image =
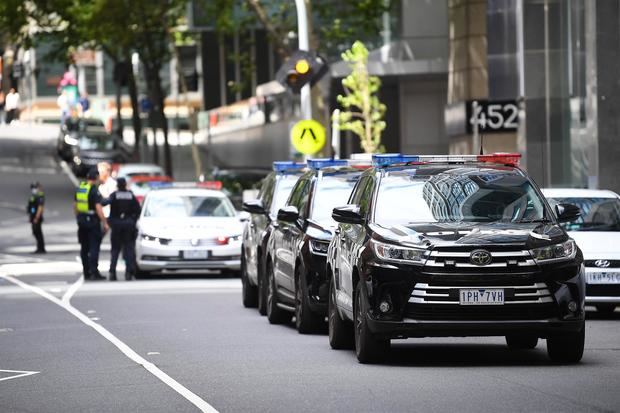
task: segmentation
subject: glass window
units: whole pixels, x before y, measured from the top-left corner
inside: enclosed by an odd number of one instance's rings
[[[145,217],[163,217],[172,219],[176,218],[191,217],[232,217],[236,216],[236,212],[231,202],[227,198],[208,196],[200,196],[178,195],[167,193],[151,194],[147,204],[145,213]]]
[[[275,183],[275,179],[272,173],[263,180],[259,193],[258,198],[262,201],[263,205],[266,209],[269,209],[273,196],[273,188]]]
[[[79,136],[79,146],[81,150],[113,150],[115,147],[115,142],[113,138],[109,135],[89,135],[83,134]]]
[[[375,211],[375,220],[379,225],[388,226],[411,223],[460,222],[528,222],[544,219],[544,204],[527,178],[514,172],[495,170],[487,171],[471,168],[461,168],[447,169],[427,173],[422,169],[413,169],[392,173],[381,180]]]
[[[271,210],[275,214],[277,214],[277,211],[285,205],[286,201],[290,194],[295,184],[298,180],[298,175],[288,175],[280,178],[276,187],[272,194],[273,199],[272,204]]]
[[[577,197],[576,197],[572,198],[555,198],[549,199],[550,204],[554,206],[559,203],[564,203],[576,205],[581,209],[581,215],[577,220],[561,224],[569,231],[620,231],[620,200],[616,198]]]
[[[358,180],[360,173],[349,173],[347,174],[340,174],[329,176],[325,176],[318,182],[314,197],[311,218],[318,221],[332,220],[332,214],[333,208],[346,205],[351,195],[353,188]]]

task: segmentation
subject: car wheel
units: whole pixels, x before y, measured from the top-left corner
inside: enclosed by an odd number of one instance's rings
[[[556,335],[547,339],[547,347],[548,355],[552,361],[560,363],[578,363],[582,358],[584,349],[585,337],[585,322],[580,331],[576,332],[561,334]]]
[[[328,307],[328,326],[329,342],[332,349],[350,349],[354,348],[353,325],[349,322],[342,319],[337,309],[336,298],[336,292],[333,280],[330,283]]]
[[[245,253],[243,253],[241,257],[241,271],[242,293],[242,300],[244,307],[248,308],[252,308],[256,307],[258,303],[257,290],[256,286],[251,285],[248,278],[246,264]]]
[[[607,315],[611,314],[615,311],[616,305],[614,304],[597,304],[595,307],[599,313]]]
[[[354,333],[356,354],[359,362],[364,364],[381,361],[386,354],[390,347],[390,339],[378,339],[373,337],[368,327],[366,316],[368,312],[366,301],[363,297],[362,281],[359,281],[356,290],[354,304]]]
[[[267,305],[267,317],[270,324],[282,324],[288,322],[291,318],[291,314],[282,309],[277,306],[277,298],[276,294],[277,288],[276,289],[275,279],[272,267],[269,263],[267,269],[268,282]]]
[[[268,290],[267,281],[264,272],[259,270],[257,275],[258,283],[258,312],[263,316],[267,315],[267,300]]]
[[[506,342],[509,349],[533,349],[537,346],[538,342],[538,337],[530,335],[520,334],[516,334],[512,335],[506,335]]]
[[[304,270],[300,266],[296,271],[295,306],[296,327],[299,333],[304,334],[313,333],[319,331],[324,322],[324,317],[320,316],[312,311],[309,305],[309,298],[306,283],[304,279]]]

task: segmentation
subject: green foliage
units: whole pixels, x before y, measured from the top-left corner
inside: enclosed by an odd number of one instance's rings
[[[381,85],[379,77],[369,75],[367,67],[368,59],[368,50],[362,42],[356,41],[351,48],[342,54],[342,59],[350,64],[352,73],[341,81],[346,94],[337,96],[337,101],[345,109],[340,113],[339,121],[341,130],[351,131],[359,137],[363,150],[367,153],[383,152],[384,150],[381,144],[381,135],[386,126],[384,119],[386,108],[380,101],[377,95]]]

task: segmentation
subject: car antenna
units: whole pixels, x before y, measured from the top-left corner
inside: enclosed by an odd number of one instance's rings
[[[480,137],[480,146],[479,155],[484,155],[483,148],[483,140],[484,136],[481,132]]]

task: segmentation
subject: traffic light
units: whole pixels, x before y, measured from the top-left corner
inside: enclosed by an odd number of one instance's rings
[[[280,68],[276,74],[276,80],[285,87],[287,87],[294,93],[299,93],[302,87],[308,83],[313,85],[327,72],[328,67],[324,59],[316,54],[317,53],[298,50],[289,57]]]

